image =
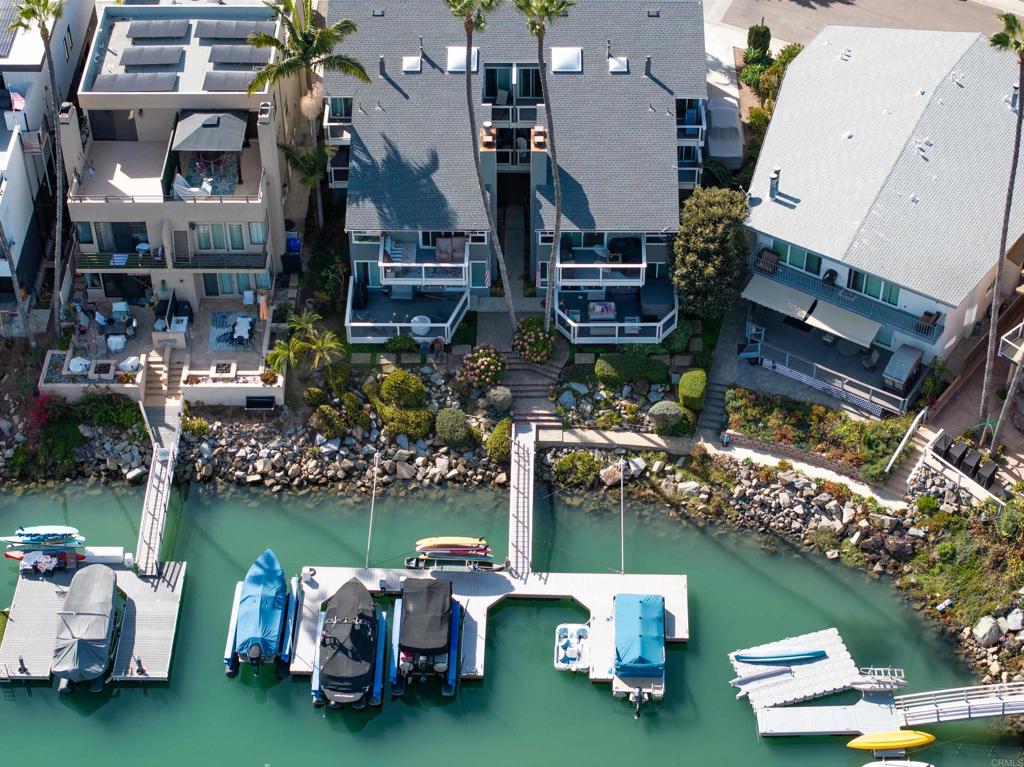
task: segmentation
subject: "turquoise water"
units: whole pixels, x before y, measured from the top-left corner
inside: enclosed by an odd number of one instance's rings
[[[305,680],[223,676],[221,659],[233,585],[264,546],[272,546],[290,573],[307,564],[362,565],[365,554],[369,503],[325,496],[301,498],[241,491],[222,496],[207,488],[193,490],[175,505],[168,534],[175,558],[188,561],[188,575],[170,683],[145,687],[120,686],[99,695],[58,696],[54,687],[18,686],[0,689],[0,724],[4,764],[19,764],[39,755],[39,744],[59,733],[59,742],[72,744],[75,765],[152,764],[292,765],[326,759],[332,764],[360,760],[369,764],[526,765],[577,762],[593,765],[861,765],[870,760],[847,749],[841,738],[758,740],[749,703],[735,700],[726,652],[739,647],[831,626],[839,627],[858,663],[904,666],[914,691],[968,684],[972,678],[918,615],[900,602],[890,587],[820,558],[762,551],[752,538],[685,525],[648,506],[627,508],[625,564],[629,571],[683,572],[689,575],[691,642],[669,646],[666,700],[634,722],[629,705],[611,698],[610,687],[553,671],[550,652],[556,623],[585,617],[573,604],[507,601],[490,614],[485,681],[465,683],[454,700],[418,687],[380,709],[363,712],[313,710]],[[485,534],[499,552],[505,548],[507,496],[493,491],[463,491],[378,499],[370,561],[379,565],[399,565],[412,540],[432,534]],[[75,524],[96,544],[134,546],[141,491],[69,485],[64,489],[0,497],[0,530],[44,522]],[[542,487],[535,545],[537,568],[601,572],[619,569],[619,520],[616,508],[604,512],[596,498],[582,504],[543,499]],[[985,723],[933,727],[939,743],[920,754],[941,767],[1024,764],[1024,757],[1011,739],[1000,740]],[[10,562],[0,572],[0,603],[8,604],[17,576]]]

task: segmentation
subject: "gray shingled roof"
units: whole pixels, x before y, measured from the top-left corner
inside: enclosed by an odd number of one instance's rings
[[[583,73],[548,75],[555,112],[559,160],[562,172],[566,229],[657,230],[678,225],[674,108],[675,98],[707,98],[702,8],[698,0],[588,0],[550,27],[545,46],[582,46]],[[359,29],[340,48],[363,63],[372,80],[369,86],[332,71],[324,74],[327,94],[354,97],[353,141],[346,226],[350,229],[415,228],[470,229],[487,227],[470,157],[463,74],[446,74],[447,47],[464,44],[463,24],[440,2],[404,2],[400,0],[331,0],[328,21],[345,17],[355,21]],[[522,15],[508,2],[490,16],[486,29],[474,36],[474,46],[480,47],[480,73],[487,62],[535,62],[537,41],[527,33]],[[549,185],[538,190],[539,226],[551,227],[553,193]],[[629,56],[629,75],[609,75],[606,59],[609,38],[613,54]],[[425,54],[421,74],[403,74],[400,59],[418,54],[421,35]],[[645,56],[652,56],[652,79],[645,76]],[[387,78],[380,78],[378,56],[384,55]],[[480,74],[474,77],[474,94],[481,95]],[[489,118],[478,104],[478,122]],[[648,17],[648,9],[660,11],[659,17]],[[372,14],[383,8],[383,18]]]
[[[0,58],[5,58],[10,55],[17,32],[10,29],[10,25],[16,20],[18,11],[15,0],[0,0]]]
[[[789,67],[751,185],[750,227],[841,261],[953,306],[959,305],[993,267],[998,249],[1003,203],[1011,159],[1015,116],[1006,103],[1018,71],[1015,57],[993,50],[982,34],[827,26]],[[1024,231],[1024,207],[1018,203],[1011,214],[1011,245]],[[779,165],[781,199],[769,199],[769,174]],[[1024,182],[1018,174],[1016,196],[1024,195]]]

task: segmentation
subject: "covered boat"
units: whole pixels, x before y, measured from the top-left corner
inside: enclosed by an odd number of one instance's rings
[[[384,654],[386,633],[383,614],[378,610],[368,590],[358,579],[352,578],[341,587],[328,602],[326,610],[321,616],[320,640],[316,652],[312,685],[314,704],[320,705],[325,702],[333,708],[348,704],[361,709],[368,703],[379,705],[382,695]]]
[[[63,693],[70,693],[76,683],[91,681],[90,688],[98,693],[103,687],[103,676],[109,666],[115,621],[116,575],[109,567],[97,564],[85,567],[76,573],[70,584],[61,610],[58,614],[57,635],[51,668],[53,675],[59,679],[59,690]]]
[[[664,695],[665,663],[665,616],[664,597],[660,595],[619,594],[615,597],[614,618],[615,652],[613,690],[619,685],[630,690],[629,696],[635,707],[635,715],[639,716],[640,707],[651,698],[658,700]]]
[[[424,682],[429,676],[439,676],[442,680],[442,690],[445,695],[454,695],[458,678],[458,646],[461,624],[461,606],[452,596],[451,581],[420,578],[409,578],[404,584],[401,599],[396,602],[396,618],[392,639],[394,661],[391,670],[392,693],[397,695],[403,694],[407,680],[417,678]]]
[[[236,590],[225,658],[227,676],[237,675],[240,663],[249,663],[257,674],[261,664],[287,654],[293,623],[293,610],[289,610],[289,589],[282,567],[272,550],[267,549],[257,558]]]

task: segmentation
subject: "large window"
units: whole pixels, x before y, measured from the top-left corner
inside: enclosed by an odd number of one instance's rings
[[[126,253],[135,252],[139,244],[149,242],[145,222],[95,222],[95,232],[98,248],[101,252]]]
[[[781,261],[795,268],[817,275],[821,273],[822,260],[820,256],[807,250],[778,239],[774,239],[771,246],[772,250],[779,255]]]
[[[898,305],[900,292],[899,286],[884,281],[879,277],[856,270],[851,269],[848,274],[847,287],[852,290],[893,305]]]
[[[484,67],[483,96],[484,103],[508,106],[516,104],[534,105],[543,101],[539,68],[535,65],[525,64],[491,64]]]
[[[249,232],[250,240],[253,245],[261,245],[266,243],[267,239],[265,222],[249,222]]]
[[[331,97],[329,100],[329,118],[330,122],[341,123],[350,123],[352,118],[352,109],[353,99],[346,97]]]
[[[93,244],[94,242],[92,226],[90,222],[76,222],[76,225],[78,240],[80,244]]]
[[[521,103],[539,103],[542,99],[541,79],[539,68],[532,65],[518,65],[517,70],[517,101]]]
[[[244,224],[201,223],[195,225],[196,247],[198,251],[245,251],[244,230]]]

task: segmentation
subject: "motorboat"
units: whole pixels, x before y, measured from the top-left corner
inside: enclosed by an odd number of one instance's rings
[[[461,605],[452,595],[451,581],[426,578],[409,578],[404,583],[401,596],[396,602],[391,641],[392,647],[392,661],[389,675],[393,695],[403,695],[409,680],[425,681],[431,677],[440,677],[443,695],[452,696],[456,692],[459,676],[459,647],[462,617]]]
[[[822,659],[828,656],[826,651],[821,649],[779,648],[771,650],[756,651],[734,654],[734,660],[738,662],[758,664],[770,664],[781,665]]]
[[[873,761],[863,766],[865,767],[936,767],[933,764],[925,762],[901,759],[882,759],[877,761]]]
[[[62,694],[71,694],[76,684],[88,682],[92,692],[101,692],[105,673],[111,661],[115,619],[117,583],[114,571],[105,565],[93,564],[78,570],[72,579],[59,612],[56,639],[51,666],[52,673],[59,680],[58,689]]]
[[[561,671],[584,672],[590,669],[589,626],[585,624],[561,624],[557,626],[554,649],[554,669]]]
[[[847,745],[850,749],[880,751],[905,750],[930,744],[935,740],[935,736],[929,733],[913,730],[895,730],[865,734],[851,740]]]
[[[226,676],[236,676],[242,662],[251,665],[255,676],[263,663],[279,661],[284,667],[290,660],[298,597],[297,578],[292,578],[290,586],[286,581],[283,569],[272,550],[266,549],[255,561],[248,571],[244,580],[236,585],[224,658]]]
[[[613,609],[615,648],[613,694],[620,697],[627,696],[634,707],[634,718],[639,718],[642,706],[651,700],[660,701],[664,695],[665,673],[665,617],[664,596],[654,594],[619,594],[615,596]]]
[[[335,708],[349,705],[358,710],[368,705],[381,705],[382,699],[386,645],[387,641],[386,616],[376,606],[369,591],[357,578],[351,578],[327,602],[326,610],[320,613],[318,627],[319,639],[314,655],[311,689],[314,705]]]

